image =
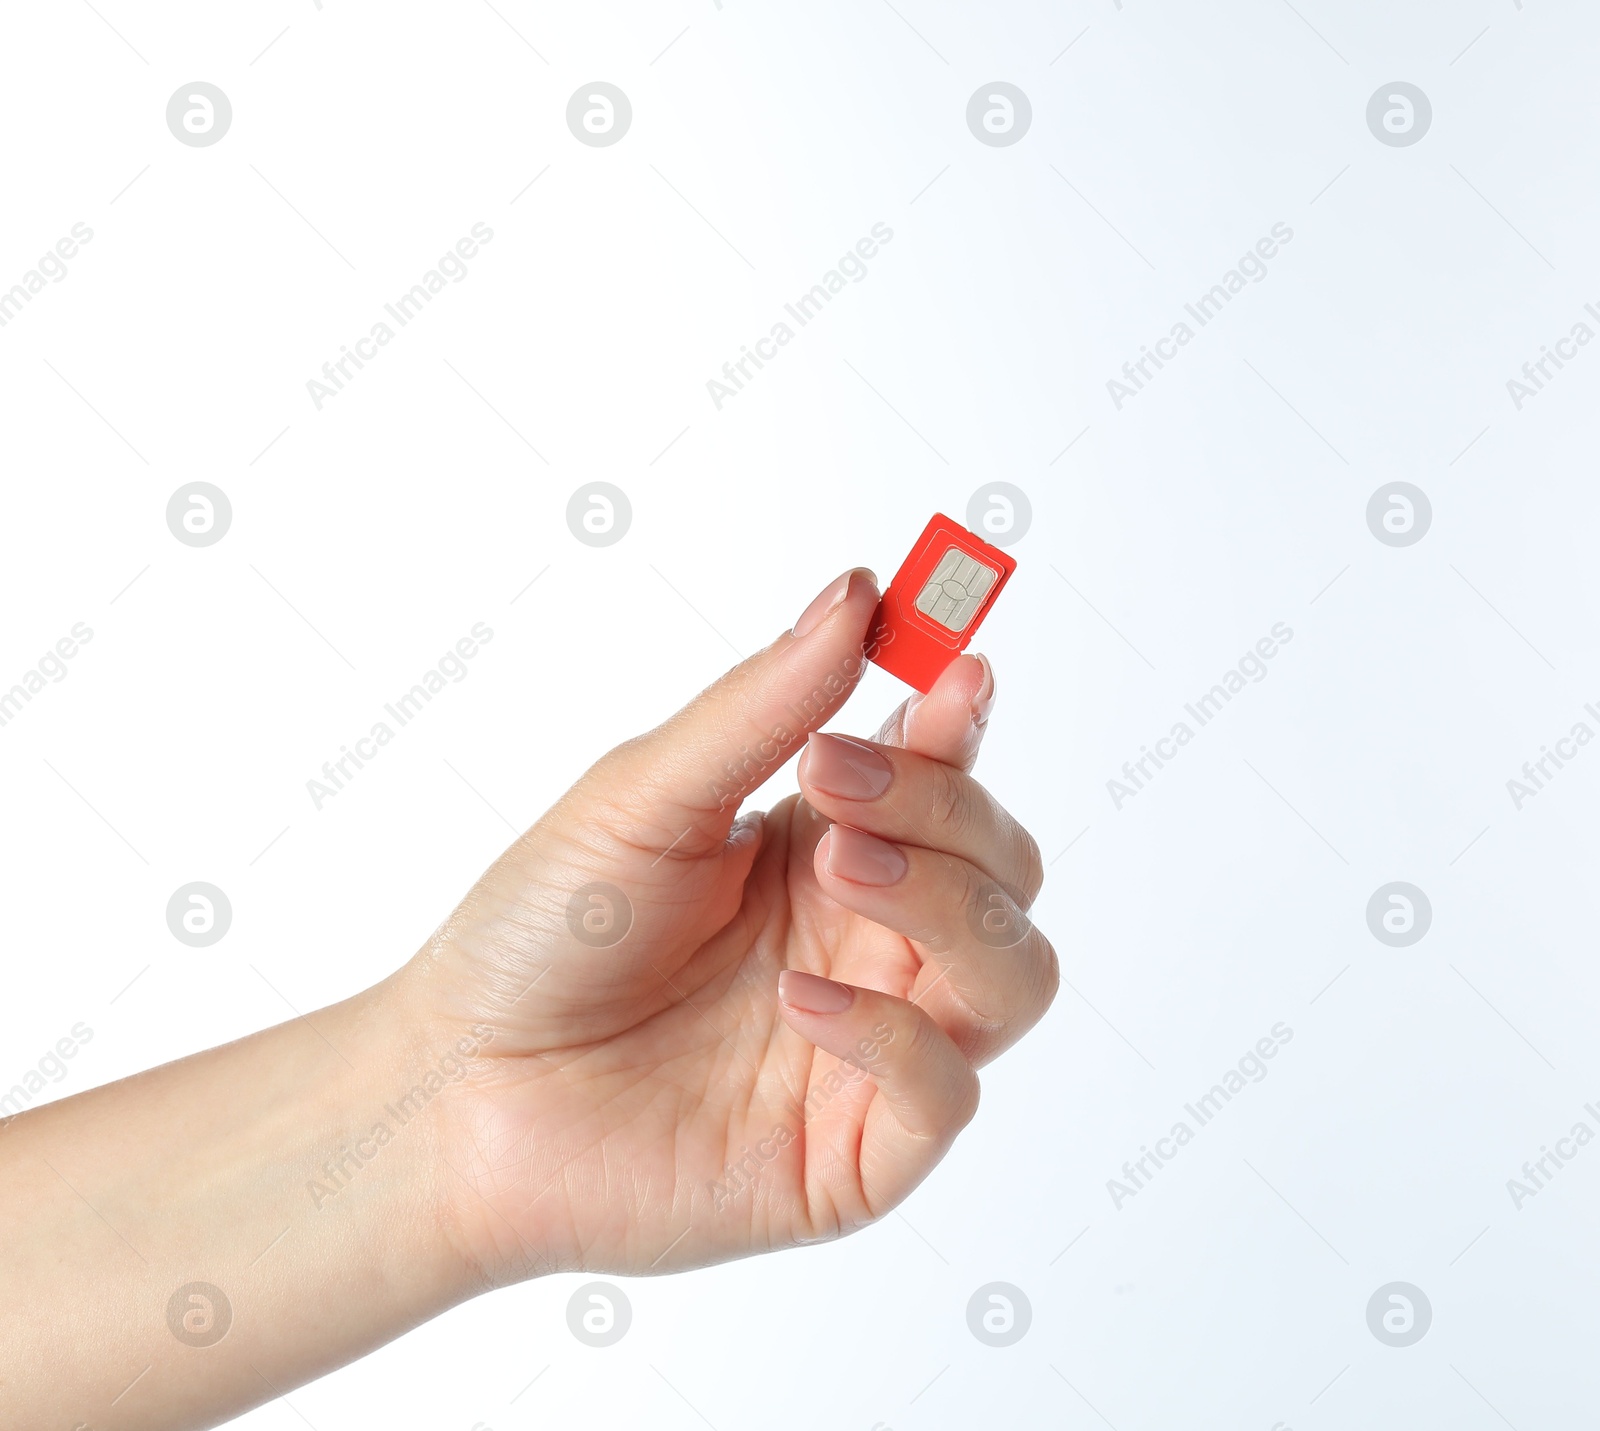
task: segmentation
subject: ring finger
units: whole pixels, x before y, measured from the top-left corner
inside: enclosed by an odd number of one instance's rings
[[[976,1064],[992,1059],[1033,1026],[1049,1006],[1059,981],[1058,963],[1051,944],[1019,908],[1009,892],[985,870],[956,855],[887,840],[848,825],[834,823],[819,841],[813,856],[814,872],[822,891],[844,907],[915,942],[925,959],[912,988],[903,992],[933,1017]]]

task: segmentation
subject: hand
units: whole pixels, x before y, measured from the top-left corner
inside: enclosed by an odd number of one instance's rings
[[[325,1373],[485,1288],[550,1269],[662,1272],[839,1234],[882,1216],[924,1178],[977,1107],[976,1067],[1015,1041],[1047,1008],[1058,980],[1054,952],[1021,914],[1042,881],[1037,846],[970,776],[994,688],[985,662],[965,656],[889,718],[874,743],[814,734],[855,687],[876,592],[868,573],[850,572],[816,599],[789,633],[726,676],[664,725],[608,754],[487,872],[423,951],[395,976],[340,1003],[205,1052],[0,1121],[0,1221],[27,1231],[0,1260],[0,1425],[109,1425],[127,1431],[208,1427]],[[740,801],[799,750],[802,791],[765,815],[736,815]]]
[[[397,982],[427,1050],[478,1049],[466,1073],[438,1095],[435,1133],[455,1235],[479,1285],[497,1285],[545,1270],[668,1271],[847,1233],[886,1214],[928,1174],[978,1107],[977,1067],[1015,1042],[1047,1009],[1059,981],[1054,950],[1022,914],[1043,881],[1037,844],[971,776],[994,690],[986,661],[964,656],[890,716],[873,743],[814,733],[854,688],[877,592],[869,572],[853,571],[831,584],[776,643],[738,666],[665,724],[606,755],[485,874]],[[739,802],[800,748],[801,791],[765,814],[737,814]]]

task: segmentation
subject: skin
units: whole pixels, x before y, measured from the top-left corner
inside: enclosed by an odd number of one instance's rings
[[[1036,844],[970,775],[987,722],[994,678],[982,658],[963,657],[890,716],[872,743],[811,736],[853,689],[877,592],[870,573],[852,571],[824,590],[787,634],[722,678],[666,724],[606,755],[488,870],[416,957],[382,984],[302,1019],[8,1120],[0,1139],[0,1425],[126,1431],[213,1426],[353,1359],[466,1298],[548,1271],[660,1274],[846,1234],[885,1216],[930,1172],[978,1107],[977,1071],[1041,1018],[1058,985],[1055,952],[1022,914],[1043,880]],[[739,802],[801,748],[801,795],[741,816]]]

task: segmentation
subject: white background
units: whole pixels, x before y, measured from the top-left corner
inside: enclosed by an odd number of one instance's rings
[[[1599,21],[1575,0],[941,3],[937,0],[384,7],[347,0],[226,7],[103,0],[8,10],[0,287],[15,282],[79,220],[95,237],[0,335],[5,548],[0,573],[0,688],[82,620],[95,638],[0,735],[6,928],[0,1088],[81,1020],[95,1033],[51,1096],[79,1091],[347,996],[403,962],[493,856],[590,762],[786,627],[826,579],[858,562],[889,576],[927,517],[1001,478],[1032,499],[1016,577],[982,634],[1000,691],[980,774],[1036,834],[1052,865],[1035,915],[1060,948],[1067,983],[1038,1032],[987,1072],[979,1119],[900,1215],[848,1242],[628,1287],[633,1330],[603,1351],[570,1337],[565,1277],[487,1297],[237,1423],[255,1428],[691,1427],[1558,1427],[1593,1421],[1600,1149],[1591,1146],[1518,1210],[1505,1184],[1600,1098],[1592,879],[1600,750],[1590,746],[1518,811],[1505,783],[1597,701],[1593,347],[1517,410],[1505,384],[1596,301]],[[320,812],[305,783],[478,621],[496,634],[455,685]],[[895,234],[856,282],[720,412],[704,385],[880,220]],[[495,235],[445,293],[319,412],[305,385],[479,220]],[[1294,1040],[1143,1192],[1115,1208],[1106,1183],[1278,1021]],[[1295,635],[1251,686],[1120,811],[1106,783],[1279,621]],[[1295,235],[1254,283],[1119,412],[1105,384],[1280,221]],[[225,941],[196,951],[168,934],[166,899],[192,879],[222,886],[235,912]],[[565,127],[567,97],[599,78],[629,94],[633,127],[613,148],[586,148]],[[228,93],[233,128],[212,148],[179,145],[163,118],[172,91],[199,78]],[[609,549],[580,545],[563,516],[572,491],[600,479],[628,492],[634,525]],[[1031,97],[1032,129],[1012,147],[980,145],[964,121],[969,95],[999,78]],[[167,499],[194,479],[220,485],[234,506],[226,538],[193,550],[167,531]],[[1393,879],[1421,886],[1434,913],[1421,942],[1391,949],[1368,932],[1367,898]],[[992,1280],[1023,1288],[1034,1320],[1019,1344],[990,1349],[967,1330],[967,1298]],[[1428,492],[1433,525],[1415,546],[1385,546],[1366,526],[1368,496],[1395,479]],[[1380,144],[1364,120],[1369,96],[1398,78],[1427,92],[1433,125],[1412,147]],[[1423,1289],[1434,1317],[1421,1342],[1394,1349],[1368,1331],[1367,1298],[1391,1280]],[[874,670],[836,726],[869,733],[902,689]]]

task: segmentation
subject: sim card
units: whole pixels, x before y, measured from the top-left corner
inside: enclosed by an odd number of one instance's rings
[[[944,668],[964,650],[1016,567],[1015,560],[942,514],[934,514],[884,593],[869,629],[866,650],[869,659],[922,692],[928,692]]]

